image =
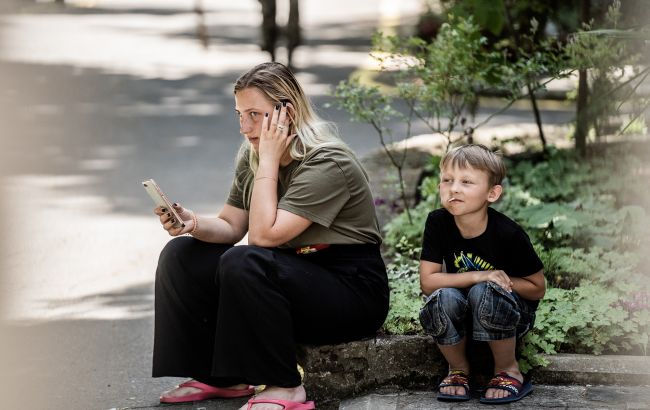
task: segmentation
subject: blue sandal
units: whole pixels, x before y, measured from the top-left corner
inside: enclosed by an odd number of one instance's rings
[[[441,401],[465,401],[470,400],[468,378],[467,374],[460,370],[453,370],[449,372],[449,373],[438,386],[438,392],[437,399]],[[439,388],[447,387],[452,386],[457,386],[465,388],[465,394],[461,395],[456,395],[441,393]]]
[[[486,387],[486,389],[501,389],[510,392],[509,396],[501,398],[487,398],[484,393],[480,398],[480,402],[486,404],[503,404],[518,401],[533,391],[532,383],[529,381],[523,384],[515,378],[510,376],[505,372],[500,372],[492,378]]]

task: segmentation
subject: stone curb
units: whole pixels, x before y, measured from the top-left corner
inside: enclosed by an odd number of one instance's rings
[[[446,363],[430,337],[419,335],[380,336],[380,337],[336,345],[318,346],[300,346],[298,350],[299,361],[304,371],[304,383],[309,395],[320,403],[319,408],[336,408],[340,400],[382,388],[394,388],[402,390],[429,389],[437,384],[446,371]],[[645,356],[560,354],[546,357],[550,363],[546,368],[534,370],[531,375],[536,383],[550,385],[589,384],[622,385],[650,385],[650,357]]]
[[[589,384],[594,385],[598,384],[613,385],[650,385],[650,357],[646,356],[612,355],[559,354],[543,356],[550,362],[548,366],[534,370],[533,376],[536,381],[545,384]]]

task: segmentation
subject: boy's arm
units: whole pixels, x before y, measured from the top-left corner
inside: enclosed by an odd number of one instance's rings
[[[439,288],[466,288],[483,281],[491,281],[497,284],[509,292],[513,290],[524,299],[533,300],[539,300],[544,296],[546,288],[542,269],[536,273],[522,278],[516,277],[509,277],[503,270],[485,271],[475,271],[469,272],[448,274],[441,271],[443,265],[432,262],[420,260],[420,281],[422,292],[428,296]]]
[[[441,288],[466,288],[478,283],[485,281],[490,281],[494,282],[508,291],[512,291],[513,283],[505,272],[501,270],[485,271],[475,271],[460,273],[446,273],[442,272],[442,265],[431,261],[420,260],[420,280],[421,288],[424,294],[428,295]]]
[[[511,280],[513,284],[512,289],[516,291],[522,298],[530,300],[540,300],[544,296],[546,288],[544,279],[543,270],[541,270],[533,274],[525,277],[512,277]]]

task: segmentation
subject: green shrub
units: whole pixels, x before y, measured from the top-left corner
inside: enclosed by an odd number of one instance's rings
[[[524,373],[534,366],[547,364],[537,353],[554,354],[560,352],[587,353],[595,354],[633,351],[638,354],[647,354],[650,319],[650,311],[647,292],[625,295],[600,284],[590,284],[570,289],[549,288],[538,308],[536,322],[533,330],[526,336],[520,364]]]
[[[391,294],[389,313],[383,328],[384,332],[390,334],[416,334],[421,332],[421,328],[419,322],[418,313],[423,303],[423,299],[421,295],[418,271],[419,262],[410,258],[401,257],[398,261],[387,264]]]

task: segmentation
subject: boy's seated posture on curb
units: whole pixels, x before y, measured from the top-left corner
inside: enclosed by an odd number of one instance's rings
[[[515,356],[516,340],[532,328],[538,302],[545,293],[543,264],[535,252],[527,235],[518,224],[488,206],[499,199],[503,189],[500,184],[505,176],[505,167],[500,157],[483,146],[471,144],[451,149],[440,162],[440,195],[443,208],[430,212],[425,226],[420,264],[420,279],[422,291],[429,296],[420,313],[420,320],[425,330],[433,336],[449,366],[449,373],[439,386],[438,400],[469,401],[468,375],[470,371],[466,350],[467,337],[480,341],[487,341],[494,357],[495,375],[489,383],[481,399],[481,403],[505,403],[519,400],[532,391],[532,383],[524,383]]]

